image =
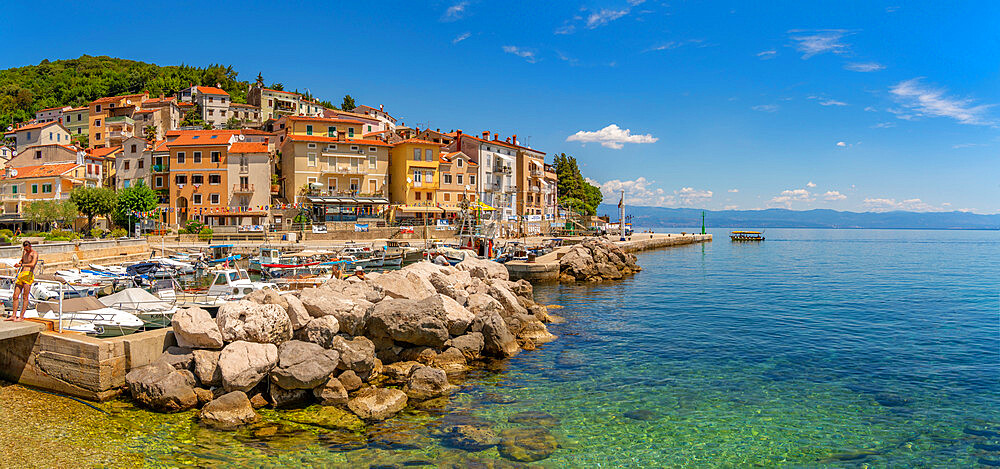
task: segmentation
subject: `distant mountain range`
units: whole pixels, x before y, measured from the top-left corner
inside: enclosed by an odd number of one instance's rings
[[[848,228],[895,229],[975,229],[1000,230],[1000,215],[984,215],[965,212],[910,212],[902,211],[880,212],[853,212],[819,209],[800,211],[781,209],[749,210],[727,210],[719,211],[683,208],[673,208],[626,206],[626,215],[633,215],[632,224],[638,228],[671,227],[701,227],[701,212],[705,211],[707,227],[728,227],[749,229],[762,228]],[[601,204],[596,212],[600,215],[609,215],[613,221],[618,219],[618,207],[612,204]]]

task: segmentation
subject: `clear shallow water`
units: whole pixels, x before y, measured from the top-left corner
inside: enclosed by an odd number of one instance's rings
[[[732,243],[721,229],[712,243],[640,253],[643,272],[625,281],[594,284],[536,286],[536,301],[565,307],[551,311],[567,318],[564,324],[549,325],[559,340],[469,377],[455,396],[351,436],[285,422],[282,412],[265,411],[263,417],[278,434],[212,431],[198,427],[193,413],[164,416],[137,410],[124,401],[103,404],[112,414],[100,439],[101,446],[118,448],[127,456],[143,455],[148,465],[341,466],[395,465],[450,462],[460,466],[501,458],[495,448],[475,453],[444,447],[433,432],[456,414],[489,422],[498,430],[523,425],[508,422],[509,417],[521,411],[545,411],[560,420],[551,430],[562,446],[549,458],[535,464],[546,466],[709,466],[962,467],[1000,462],[1000,417],[1000,268],[1000,232],[808,230],[772,230],[761,244]]]

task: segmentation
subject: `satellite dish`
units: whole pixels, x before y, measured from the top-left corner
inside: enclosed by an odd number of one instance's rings
[[[244,141],[246,137],[244,136],[246,135],[240,134],[238,138],[240,142],[241,141]]]
[[[470,186],[469,185],[465,185],[465,189],[466,191],[470,190]]]
[[[11,131],[13,130],[13,126],[8,126],[7,129],[7,131]]]
[[[407,177],[406,180],[408,184],[411,183],[412,183],[412,179],[409,177]]]
[[[10,175],[12,177],[16,177],[18,173],[16,169],[15,168],[11,168]]]

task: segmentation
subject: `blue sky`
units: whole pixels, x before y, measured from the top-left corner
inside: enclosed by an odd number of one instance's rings
[[[630,203],[671,207],[872,210],[971,210],[978,213],[1000,213],[1000,40],[1000,2],[679,2],[637,1],[497,2],[452,0],[425,2],[179,2],[168,6],[107,1],[105,9],[76,2],[51,5],[40,18],[35,2],[5,3],[5,16],[27,20],[6,22],[0,33],[5,49],[0,66],[11,67],[86,54],[115,56],[162,64],[232,64],[244,79],[263,77],[337,102],[348,92],[360,103],[379,105],[410,126],[515,134],[543,152],[576,155],[586,175],[611,194],[626,188]]]

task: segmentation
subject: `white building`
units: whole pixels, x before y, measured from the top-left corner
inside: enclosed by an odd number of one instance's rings
[[[201,108],[203,120],[214,128],[224,128],[226,123],[230,116],[229,109],[231,100],[229,94],[225,91],[218,87],[198,86],[194,86],[186,89],[181,90],[178,97],[183,102],[192,102],[196,104]]]
[[[396,119],[384,111],[382,104],[377,109],[366,105],[361,105],[350,111],[357,114],[362,114],[370,116],[382,122],[383,127],[377,130],[395,130],[396,126]]]

